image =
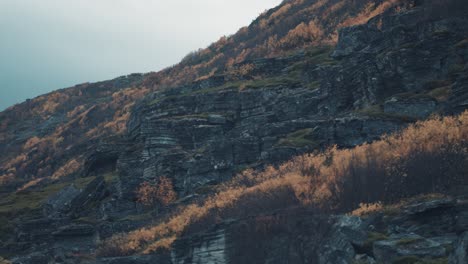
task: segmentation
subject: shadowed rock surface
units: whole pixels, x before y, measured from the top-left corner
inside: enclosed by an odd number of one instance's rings
[[[323,149],[335,144],[344,149],[374,140],[433,114],[456,114],[468,108],[468,44],[468,12],[467,3],[461,3],[456,11],[435,13],[425,4],[397,13],[383,13],[365,24],[341,29],[336,47],[320,47],[308,49],[289,56],[251,60],[237,65],[253,65],[253,70],[241,80],[232,80],[228,75],[219,75],[185,85],[152,93],[133,106],[125,134],[74,146],[85,162],[75,173],[89,180],[82,186],[63,186],[61,191],[50,196],[46,203],[16,221],[6,243],[0,244],[0,254],[7,253],[15,263],[305,263],[414,263],[420,261],[439,261],[443,263],[467,263],[468,208],[465,195],[458,195],[452,198],[413,202],[392,215],[384,212],[365,217],[320,214],[316,212],[295,210],[276,212],[266,216],[226,221],[197,234],[177,239],[171,251],[153,255],[89,259],[99,243],[117,233],[130,231],[154,223],[170,209],[162,208],[158,213],[149,212],[136,203],[135,190],[142,182],[156,180],[163,176],[171,178],[180,199],[173,207],[205,197],[215,186],[228,180],[245,168],[260,168],[285,161],[298,154]],[[113,88],[121,87],[120,82],[141,82],[142,75],[132,75],[115,81]],[[87,111],[87,122],[93,123],[93,111]],[[49,120],[44,126],[54,127],[54,119]]]

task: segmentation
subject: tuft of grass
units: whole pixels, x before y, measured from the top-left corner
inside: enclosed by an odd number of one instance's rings
[[[366,108],[360,109],[355,111],[356,113],[365,115],[370,116],[379,116],[384,114],[383,109],[381,105],[372,105]]]
[[[330,55],[334,49],[334,47],[330,46],[324,46],[320,47],[314,47],[307,49],[305,54],[306,58],[306,62],[310,64],[325,65],[333,65],[337,63],[337,61],[333,59]]]
[[[363,250],[366,252],[371,253],[373,249],[373,244],[378,241],[385,240],[389,237],[385,234],[377,232],[369,232],[366,240],[363,245]]]
[[[404,92],[406,93],[399,93],[392,96],[393,97],[399,98],[402,99],[420,99],[429,98],[429,95],[422,93]]]
[[[204,185],[195,189],[194,191],[196,194],[203,195],[215,193],[215,190],[216,192],[218,186],[216,185]]]
[[[308,129],[303,129],[293,132],[289,134],[284,138],[280,139],[277,144],[279,146],[283,146],[302,147],[309,146],[313,147],[317,146],[317,142],[314,140],[313,129],[311,128],[306,128]]]
[[[453,83],[449,80],[431,80],[433,81],[426,82],[424,86],[426,90],[432,90],[438,88],[449,86]]]
[[[449,74],[452,75],[457,75],[457,74],[462,72],[464,68],[464,65],[462,64],[454,64],[449,67]]]
[[[320,84],[320,81],[314,81],[307,83],[306,86],[308,88],[311,90],[315,90],[315,89],[319,88]]]
[[[356,216],[362,217],[365,216],[378,212],[382,211],[384,206],[383,205],[381,202],[378,202],[374,203],[360,203],[358,208],[354,210],[350,213],[351,215]]]
[[[146,213],[135,215],[130,215],[126,216],[123,218],[119,219],[119,221],[138,221],[149,220],[153,217],[150,212],[146,212]]]
[[[434,31],[432,35],[436,37],[444,37],[449,35],[452,33],[448,30],[444,30],[446,29],[442,30],[438,30]]]
[[[446,87],[442,87],[436,88],[428,92],[428,95],[440,102],[444,102],[447,101],[450,96],[452,92],[452,90],[450,86],[444,86]]]
[[[171,116],[171,118],[176,119],[183,119],[187,118],[187,119],[191,118],[202,119],[208,119],[208,118],[210,114],[208,113],[201,113],[199,114],[183,115],[175,116]]]
[[[75,222],[80,223],[92,224],[96,224],[97,222],[96,216],[94,215],[90,215],[82,217],[81,217],[75,220]]]
[[[416,242],[421,241],[421,238],[405,238],[401,239],[397,241],[397,245],[401,245],[400,246],[411,244]]]
[[[278,76],[280,77],[264,78],[256,80],[248,81],[244,83],[238,88],[243,87],[245,88],[239,90],[248,89],[270,88],[279,87],[296,87],[301,85],[299,84],[301,84],[299,80],[290,76]]]
[[[443,194],[437,193],[430,193],[418,195],[408,198],[401,199],[399,202],[395,203],[388,204],[384,204],[380,202],[370,203],[360,203],[358,208],[348,213],[355,216],[364,217],[378,213],[382,213],[388,216],[396,215],[400,213],[404,207],[410,204],[438,199],[447,198],[447,196]]]
[[[0,257],[0,264],[10,264],[13,262],[9,262],[11,261],[5,259],[2,257]]]
[[[398,120],[406,122],[413,122],[417,120],[415,118],[403,115],[385,113],[382,106],[380,105],[372,105],[366,108],[354,111],[356,114],[366,116],[371,118],[386,119],[394,120]]]
[[[108,173],[104,175],[104,179],[106,183],[111,183],[115,182],[118,178],[118,174],[114,172],[109,172],[111,173]],[[88,184],[90,182],[89,180]]]
[[[468,46],[468,38],[465,39],[461,41],[456,44],[455,43],[455,48],[462,49],[467,48]]]
[[[148,103],[149,106],[153,106],[157,104],[166,100],[176,99],[180,97],[181,96],[183,95],[173,95],[171,96],[165,96],[159,97],[154,99]]]

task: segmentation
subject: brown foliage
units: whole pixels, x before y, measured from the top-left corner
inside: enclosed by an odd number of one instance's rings
[[[280,40],[280,45],[283,49],[300,48],[298,47],[310,46],[313,42],[318,44],[318,40],[323,37],[323,31],[320,25],[317,20],[313,20],[308,23],[303,22],[293,29],[289,31],[285,37]]]
[[[65,164],[56,170],[53,174],[51,178],[54,180],[62,178],[62,177],[70,175],[78,171],[81,166],[82,166],[81,161],[78,161],[78,160],[74,158],[70,160]]]
[[[279,6],[261,14],[250,26],[242,28],[235,34],[231,36],[223,37],[205,49],[200,49],[189,54],[178,64],[157,73],[150,74],[144,84],[149,87],[157,89],[158,88],[172,87],[196,80],[203,80],[216,74],[225,72],[236,63],[241,63],[250,59],[265,57],[280,56],[307,47],[313,46],[330,45],[336,43],[339,29],[343,27],[365,23],[371,18],[389,10],[397,11],[410,7],[412,1],[396,0],[381,0],[377,1],[363,0],[297,0],[284,2]]]
[[[174,190],[172,182],[169,178],[165,177],[160,177],[155,185],[148,182],[143,182],[136,191],[138,203],[139,202],[146,206],[155,206],[157,205],[162,206],[166,206],[176,200],[177,195]]]
[[[33,137],[28,139],[26,143],[24,144],[23,149],[27,150],[37,145],[41,140],[36,136]]]
[[[352,149],[338,149],[334,147],[324,152],[299,156],[277,167],[269,167],[262,171],[246,170],[231,181],[221,186],[217,194],[207,199],[201,204],[192,204],[187,206],[168,220],[155,226],[130,232],[124,238],[123,243],[105,242],[106,247],[115,247],[122,252],[133,253],[140,251],[146,253],[156,250],[161,243],[165,245],[197,223],[205,226],[227,217],[240,217],[295,206],[310,207],[327,211],[347,212],[364,203],[362,211],[376,210],[380,207],[377,201],[392,202],[403,198],[422,193],[442,192],[454,185],[468,183],[467,175],[468,161],[468,111],[456,117],[436,118],[412,125],[400,133],[385,137],[373,143],[360,145]],[[266,226],[270,223],[268,219],[260,219],[267,221]]]

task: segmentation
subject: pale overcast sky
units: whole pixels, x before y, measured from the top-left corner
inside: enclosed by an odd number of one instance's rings
[[[263,11],[279,4],[282,0],[0,0],[0,111],[11,105],[50,91],[85,82],[91,82],[109,79],[130,73],[156,71],[176,63],[190,51],[204,47],[215,41],[221,36],[235,33],[241,27],[247,25]]]

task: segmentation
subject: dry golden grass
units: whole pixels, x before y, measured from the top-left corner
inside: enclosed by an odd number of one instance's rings
[[[0,186],[7,185],[11,183],[15,180],[15,174],[11,173],[7,173],[7,174],[0,175]]]
[[[276,12],[272,13],[268,19],[270,21],[274,21],[274,20],[279,18],[287,14],[287,12],[291,9],[292,5],[289,3],[287,3],[277,10]]]
[[[358,208],[352,211],[350,214],[354,216],[360,216],[360,217],[374,213],[381,211],[382,211],[383,207],[383,205],[381,202],[378,202],[374,203],[360,203]]]
[[[279,41],[279,46],[283,49],[288,49],[308,46],[312,43],[316,42],[323,37],[323,30],[320,24],[317,19],[311,21],[308,23],[301,23],[293,29],[288,32],[288,34]]]
[[[246,170],[227,183],[219,187],[219,191],[200,204],[191,204],[182,209],[168,220],[157,225],[114,237],[103,244],[101,254],[109,253],[125,255],[140,252],[149,253],[158,249],[168,248],[173,241],[197,223],[206,226],[228,216],[240,217],[293,206],[311,207],[324,210],[341,211],[351,210],[361,205],[353,214],[361,215],[381,209],[383,204],[376,201],[390,202],[421,193],[430,193],[461,182],[466,182],[468,125],[468,110],[462,114],[454,117],[436,118],[411,125],[402,132],[387,136],[376,142],[361,145],[351,149],[340,149],[333,147],[321,153],[298,156],[276,168],[271,166],[262,171]]]
[[[41,140],[41,139],[36,136],[29,138],[25,144],[23,146],[23,150],[27,150],[30,149],[38,144]]]
[[[365,7],[357,16],[351,17],[350,17],[342,22],[339,27],[346,27],[348,26],[362,24],[367,23],[368,20],[382,13],[392,7],[397,5],[402,0],[389,0],[377,5],[373,2],[369,2]],[[400,10],[401,13],[401,7],[399,10]]]
[[[1,257],[0,258],[0,264],[11,264],[12,262]]]
[[[70,160],[69,161],[54,172],[51,178],[52,180],[56,180],[62,178],[62,177],[70,175],[78,171],[82,166],[82,161],[77,160],[77,159],[74,158]]]
[[[441,199],[446,198],[449,196],[439,193],[430,193],[426,194],[417,195],[412,197],[402,199],[396,203],[385,204],[381,202],[367,203],[360,203],[358,208],[353,210],[348,214],[355,216],[364,217],[378,213],[383,213],[387,215],[394,215],[399,213],[403,209],[407,206],[414,203],[432,200],[437,199]]]
[[[47,178],[38,178],[33,180],[32,180],[28,182],[21,187],[17,189],[17,192],[20,192],[28,189],[39,184]]]
[[[232,36],[225,36],[205,49],[200,49],[189,54],[178,64],[159,72],[150,74],[145,80],[144,85],[153,89],[172,87],[196,80],[203,80],[217,74],[222,74],[234,64],[243,62],[249,59],[278,56],[289,54],[293,51],[307,47],[329,45],[336,44],[339,29],[343,27],[365,23],[370,19],[388,10],[403,10],[410,6],[412,1],[394,0],[385,0],[378,4],[369,0],[347,0],[343,1],[333,0],[308,1],[297,0],[285,2],[275,11],[267,11],[263,13],[248,27],[244,27]]]

